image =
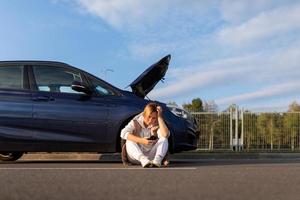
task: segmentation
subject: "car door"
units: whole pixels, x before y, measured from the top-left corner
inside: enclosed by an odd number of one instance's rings
[[[34,77],[36,90],[32,95],[33,101],[33,117],[36,129],[33,135],[37,142],[37,148],[49,151],[104,151],[106,147],[107,125],[107,120],[108,110],[105,103],[105,100],[91,96],[72,90],[71,86],[74,81],[80,82],[84,85],[88,85],[81,71],[76,69],[64,66],[32,65],[31,72]]]
[[[0,63],[0,144],[0,151],[6,151],[10,150],[15,151],[26,151],[30,150],[30,144],[32,141],[32,133],[31,129],[32,119],[32,108],[31,93],[29,87],[28,80],[27,71],[23,65],[16,63],[9,63],[4,65]]]
[[[114,152],[116,149],[117,136],[119,138],[121,123],[123,123],[125,117],[128,117],[128,113],[132,112],[127,104],[122,100],[122,96],[118,89],[117,89],[111,85],[104,81],[92,75],[85,73],[85,76],[93,89],[95,92],[95,100],[100,99],[98,100],[102,99],[105,100],[106,104],[106,108],[108,109],[107,126],[107,138],[106,140],[109,145],[110,143],[109,147],[110,151]]]

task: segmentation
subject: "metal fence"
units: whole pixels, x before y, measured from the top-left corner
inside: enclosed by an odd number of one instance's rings
[[[198,124],[198,129],[200,133],[198,140],[198,149],[210,151],[221,150],[246,151],[300,151],[300,112],[268,113],[259,113],[245,112],[242,110],[232,109],[228,112],[217,113],[197,112],[192,113]]]

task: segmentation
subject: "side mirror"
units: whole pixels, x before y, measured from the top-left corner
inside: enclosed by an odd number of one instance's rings
[[[84,86],[81,82],[77,81],[73,81],[71,86],[72,90],[73,90],[77,92],[82,92],[90,96],[90,94],[91,96],[93,92],[88,88]]]

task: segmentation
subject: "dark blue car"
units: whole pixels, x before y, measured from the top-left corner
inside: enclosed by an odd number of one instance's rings
[[[151,66],[130,85],[132,92],[121,90],[102,80],[84,71],[61,62],[39,61],[0,61],[0,160],[16,160],[21,157],[23,153],[32,152],[120,152],[120,131],[134,116],[140,113],[149,100],[143,99],[165,75],[171,57],[167,56]],[[197,147],[196,128],[194,121],[190,115],[181,115],[169,108],[165,104],[158,102],[162,106],[165,121],[171,132],[169,149],[171,153],[194,149]]]

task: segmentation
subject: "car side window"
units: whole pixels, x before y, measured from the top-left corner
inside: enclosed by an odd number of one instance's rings
[[[22,89],[24,88],[23,83],[23,66],[2,66],[4,67],[0,67],[0,88],[3,89]]]
[[[96,93],[101,96],[115,95],[116,94],[103,83],[103,82],[96,78],[91,76],[88,76],[91,82]]]
[[[63,93],[68,93],[83,94],[83,93],[72,90],[71,86],[72,86],[73,81],[76,81],[83,82],[82,77],[82,75],[78,72],[62,67],[50,66],[33,66],[33,71],[35,78],[37,86],[37,89],[40,91],[56,92]]]

